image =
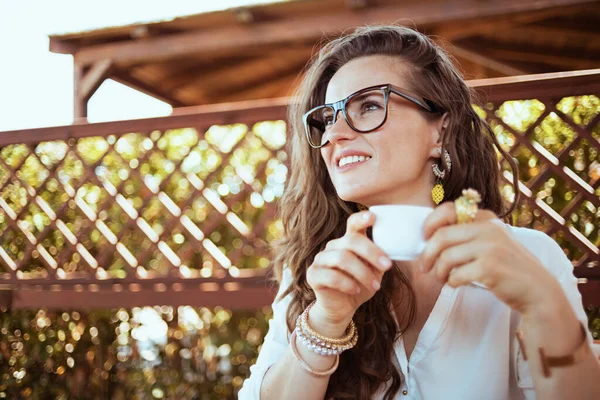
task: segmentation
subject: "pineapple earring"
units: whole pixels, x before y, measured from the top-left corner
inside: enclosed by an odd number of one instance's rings
[[[450,154],[445,149],[444,154],[445,163],[447,167],[447,170],[440,170],[439,164],[432,164],[433,173],[437,179],[436,185],[433,188],[431,192],[432,199],[436,205],[440,204],[444,198],[445,193],[442,182],[446,175],[446,171],[450,172],[451,168],[451,161]],[[442,154],[442,149],[441,147],[436,150],[441,157]]]

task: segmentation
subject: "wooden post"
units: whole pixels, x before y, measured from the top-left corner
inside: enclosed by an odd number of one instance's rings
[[[84,69],[83,65],[75,62],[74,67],[74,122],[81,122],[82,118],[87,120],[87,106],[88,98],[83,97],[80,90],[81,86],[84,76]]]
[[[74,118],[77,119],[87,118],[87,104],[89,100],[95,92],[109,75],[113,68],[112,62],[108,59],[104,59],[96,62],[85,69],[80,63],[74,63]]]

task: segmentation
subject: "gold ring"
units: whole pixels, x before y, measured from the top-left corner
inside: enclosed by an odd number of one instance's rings
[[[475,218],[477,214],[478,210],[478,205],[481,201],[481,196],[476,190],[472,189],[464,189],[462,192],[462,196],[455,200],[455,208],[457,219],[458,224],[468,223],[472,222]]]

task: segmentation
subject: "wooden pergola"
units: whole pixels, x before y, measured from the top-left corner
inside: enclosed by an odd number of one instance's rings
[[[458,0],[454,1],[438,0],[302,0],[233,9],[189,16],[167,21],[108,28],[99,30],[51,36],[50,48],[53,52],[73,55],[75,70],[74,80],[75,118],[87,117],[87,102],[104,80],[110,78],[162,100],[177,107],[286,96],[323,37],[334,37],[359,25],[397,23],[414,26],[435,37],[458,59],[468,79],[487,78],[596,68],[600,67],[600,2],[591,0]]]
[[[597,238],[571,223],[570,217],[589,205],[600,208],[600,176],[589,161],[582,170],[573,165],[573,154],[596,147],[600,113],[584,123],[558,105],[567,96],[600,96],[600,2],[587,0],[459,0],[451,2],[439,0],[303,0],[221,11],[165,21],[50,37],[51,51],[73,55],[75,66],[75,124],[67,126],[0,132],[0,304],[14,307],[85,308],[169,304],[219,305],[235,308],[257,308],[270,304],[274,293],[266,282],[269,268],[256,268],[244,249],[256,258],[269,258],[268,226],[276,217],[276,201],[255,205],[250,198],[260,194],[274,173],[269,163],[285,165],[287,158],[282,142],[275,146],[255,131],[256,123],[285,120],[290,90],[323,37],[332,37],[359,25],[397,22],[413,25],[437,38],[459,61],[470,82],[488,101],[487,120],[515,139],[508,150],[515,158],[527,153],[537,160],[536,173],[524,178],[520,186],[521,204],[534,219],[524,223],[562,240],[574,266],[585,304],[600,305],[600,254]],[[87,102],[104,80],[111,78],[178,107],[169,117],[87,124]],[[522,132],[496,115],[506,101],[536,99],[542,114]],[[573,138],[550,152],[534,133],[549,118],[559,118],[573,133]],[[232,148],[221,148],[206,137],[212,126],[246,125],[247,131]],[[565,183],[572,196],[565,207],[553,207],[539,196],[551,179]],[[179,158],[172,158],[158,143],[166,137],[193,133],[194,140]],[[253,176],[231,164],[237,150],[247,153],[261,151],[269,156],[256,164]],[[207,150],[224,161],[205,175],[182,168],[186,158],[199,167]],[[172,169],[156,185],[141,168],[152,164],[156,156]],[[219,194],[213,188],[222,184],[230,169],[243,179],[238,193]],[[215,245],[213,232],[228,231],[243,247]],[[105,153],[91,160],[85,150],[92,142],[103,146]],[[202,219],[186,212],[200,198],[206,213]],[[118,144],[135,144],[136,156],[127,160]],[[156,214],[146,213],[153,206],[159,207],[164,229],[155,232]],[[88,201],[81,195],[82,188],[100,193],[100,200]],[[182,182],[189,192],[179,200],[175,182]],[[505,182],[513,181],[505,170]],[[35,223],[34,214],[44,216]],[[173,233],[184,239],[175,242]],[[149,143],[148,150],[137,142]]]

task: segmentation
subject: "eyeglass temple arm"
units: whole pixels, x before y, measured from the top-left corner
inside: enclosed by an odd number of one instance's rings
[[[393,88],[390,88],[391,91],[396,94],[420,106],[426,110],[430,112],[442,112],[443,110],[436,104],[432,101],[425,98],[423,98],[423,101],[419,100],[419,99],[399,91]]]

